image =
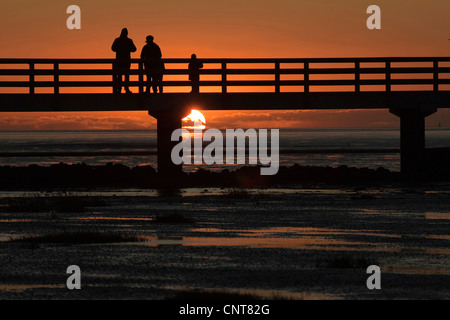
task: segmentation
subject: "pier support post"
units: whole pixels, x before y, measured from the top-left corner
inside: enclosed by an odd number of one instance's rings
[[[430,115],[436,112],[436,107],[431,107],[429,108],[391,108],[390,112],[400,118],[401,157],[401,172],[407,175],[414,175],[424,172],[426,167],[425,158],[425,118]]]
[[[157,159],[158,173],[164,176],[175,177],[182,173],[182,165],[178,165],[174,164],[171,158],[171,152],[174,146],[178,144],[178,141],[171,141],[171,136],[174,130],[181,128],[182,124],[181,122],[182,116],[180,113],[174,112],[160,112],[157,114],[150,114],[157,119]]]

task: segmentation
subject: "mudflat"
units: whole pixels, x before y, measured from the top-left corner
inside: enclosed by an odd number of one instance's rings
[[[193,188],[173,190],[109,189],[37,192],[2,192],[0,196],[0,299],[210,299],[222,297],[268,299],[450,299],[450,183],[436,183],[425,186],[386,185],[374,187],[353,186],[335,187],[322,185],[264,189],[212,188]],[[75,264],[81,269],[81,290],[68,290],[66,268]],[[381,290],[369,290],[366,285],[369,275],[366,271],[371,264],[381,268]]]

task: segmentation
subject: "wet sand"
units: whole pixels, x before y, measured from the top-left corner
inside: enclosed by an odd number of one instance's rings
[[[155,190],[108,190],[72,191],[69,195],[91,196],[101,200],[100,205],[89,207],[80,212],[10,212],[7,203],[24,202],[37,197],[51,199],[56,193],[2,192],[0,196],[0,299],[165,299],[193,297],[200,292],[210,298],[224,293],[243,294],[266,299],[450,299],[450,184],[441,183],[423,187],[390,186],[333,188],[320,186],[301,188],[232,190],[216,188],[186,189],[162,192]],[[74,234],[83,232],[136,236],[140,241],[104,243],[11,242],[21,237],[54,234]],[[68,265],[78,265],[81,269],[81,290],[70,291],[66,287]],[[381,269],[381,290],[369,290],[366,286],[368,265],[378,265]],[[186,218],[163,221],[158,218],[174,216]]]

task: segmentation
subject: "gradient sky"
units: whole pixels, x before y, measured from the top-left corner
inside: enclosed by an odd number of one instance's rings
[[[112,58],[111,43],[125,26],[139,50],[132,56],[137,58],[148,34],[152,34],[161,48],[165,58],[188,58],[193,51],[201,58],[257,58],[346,57],[408,56],[450,56],[450,1],[446,0],[319,0],[170,0],[160,1],[138,0],[123,1],[115,0],[74,0],[70,1],[54,0],[2,0],[0,15],[1,40],[0,58]],[[295,127],[360,127],[399,126],[399,119],[385,111],[363,110],[359,111],[329,111],[225,112],[205,112],[209,127],[263,127],[272,128]],[[0,113],[0,130],[117,129],[139,129],[154,128],[157,123],[144,112],[112,112],[108,113],[36,113],[30,114]],[[72,4],[80,5],[82,14],[82,30],[67,30],[66,25],[66,8]],[[380,5],[382,12],[382,29],[370,31],[366,27],[366,8],[373,4]],[[445,110],[437,113],[427,119],[427,125],[434,126],[438,123],[450,126],[450,112]]]

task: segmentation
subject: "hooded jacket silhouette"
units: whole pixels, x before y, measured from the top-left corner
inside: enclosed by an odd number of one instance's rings
[[[129,89],[129,76],[131,64],[131,52],[135,52],[137,50],[132,40],[133,39],[128,38],[128,30],[126,28],[122,29],[122,30],[119,38],[116,38],[112,45],[112,51],[116,53],[116,60],[113,66],[114,71],[113,80],[113,93],[120,93],[122,88],[122,75],[125,78],[124,87],[127,93],[132,93]]]
[[[134,44],[132,40],[133,39],[128,38],[128,32],[126,28],[122,30],[120,37],[116,38],[112,46],[112,52],[113,50],[116,54],[116,60],[122,62],[130,62],[131,58],[131,52],[136,52],[137,49]]]
[[[153,42],[154,37],[150,35],[146,37],[147,44],[143,48],[141,52],[141,58],[144,64],[145,69],[147,76],[147,90],[146,92],[150,93],[150,87],[152,87],[154,93],[156,93],[158,88],[160,93],[164,92],[162,82],[164,70],[165,69],[163,60],[162,59],[162,53],[160,48],[157,44]]]
[[[160,60],[162,57],[161,49],[160,48],[157,44],[153,42],[153,37],[151,36],[147,36],[146,40],[147,44],[143,47],[141,54],[141,58],[148,69],[152,69],[153,68],[157,69],[161,68],[161,64]]]

